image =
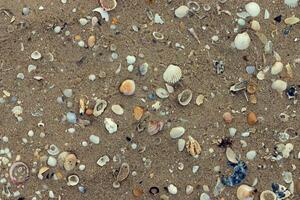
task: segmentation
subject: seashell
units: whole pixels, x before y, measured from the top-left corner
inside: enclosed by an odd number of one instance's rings
[[[58,155],[57,161],[59,166],[62,167],[64,166],[64,164],[66,157],[71,153],[64,151],[62,152]]]
[[[105,118],[104,120],[104,124],[107,131],[111,134],[117,132],[118,126],[113,120],[114,119],[109,118]]]
[[[293,8],[297,7],[299,2],[299,0],[284,0],[284,2],[288,7]]]
[[[246,81],[243,81],[239,82],[230,87],[230,91],[232,92],[236,92],[246,89],[247,85],[248,82]]]
[[[115,9],[117,5],[117,1],[115,0],[99,0],[99,2],[102,8],[106,11],[110,11]]]
[[[180,67],[170,64],[172,65],[169,65],[163,74],[163,77],[164,81],[170,84],[174,84],[178,82],[181,78],[182,76],[182,72],[180,68]]]
[[[48,154],[53,156],[58,155],[60,151],[58,147],[56,145],[52,144],[51,144],[48,149],[48,151],[47,149]]]
[[[240,185],[237,190],[237,196],[238,200],[253,200],[254,198],[254,194],[255,188],[252,187],[247,185]]]
[[[263,71],[259,71],[261,72],[258,72],[256,76],[258,80],[264,80],[265,78],[265,73]]]
[[[117,181],[120,182],[124,181],[128,176],[130,171],[129,164],[127,163],[122,163],[120,168],[119,171],[118,175],[117,176]]]
[[[285,66],[287,73],[288,77],[291,79],[294,77],[292,68],[290,64],[289,63],[286,65]]]
[[[35,51],[31,54],[31,58],[34,60],[37,60],[41,59],[42,56],[40,52],[36,51]]]
[[[149,65],[148,63],[143,63],[143,64],[139,66],[139,71],[142,76],[146,75],[148,71]]]
[[[159,98],[164,99],[169,97],[169,94],[167,90],[163,88],[157,88],[155,91],[156,94]]]
[[[276,75],[280,73],[283,69],[283,65],[282,62],[276,61],[278,62],[274,62],[276,63],[272,66],[271,70],[271,74],[273,75]]]
[[[85,111],[86,108],[84,99],[79,99],[79,111],[80,115],[82,115],[86,112]]]
[[[152,34],[155,39],[158,40],[163,40],[164,39],[164,35],[161,33],[156,31],[155,30]]]
[[[102,168],[105,164],[106,166],[106,163],[110,161],[109,157],[106,155],[105,155],[101,157],[97,160],[97,165],[101,166]]]
[[[12,182],[17,185],[22,184],[29,179],[29,170],[28,166],[24,163],[19,161],[12,164],[9,170],[9,175]]]
[[[250,94],[254,94],[257,90],[257,85],[252,81],[251,81],[247,84],[247,88],[246,88],[248,93]]]
[[[113,113],[115,113],[117,115],[123,115],[124,113],[124,109],[119,105],[112,105],[111,110],[112,108]]]
[[[229,161],[233,163],[238,163],[238,161],[236,153],[229,147],[227,147],[226,150],[226,156],[228,160]]]
[[[179,151],[182,152],[184,150],[186,143],[187,142],[183,139],[178,139],[178,143],[177,146]]]
[[[200,196],[200,200],[211,200],[210,196],[206,193],[202,193]]]
[[[70,186],[74,186],[78,185],[78,184],[80,180],[78,175],[74,174],[73,175],[69,175],[67,178],[67,185]]]
[[[191,154],[193,156],[199,155],[201,153],[201,149],[202,150],[200,145],[193,137],[189,136],[186,145],[187,152]]]
[[[285,90],[287,89],[287,82],[280,80],[275,80],[272,84],[271,86],[272,88],[273,89],[280,93],[281,93]]]
[[[195,12],[198,12],[200,9],[200,5],[195,1],[189,1],[188,0],[187,5],[189,8],[189,10],[191,10]]]
[[[131,55],[128,55],[126,58],[127,64],[129,65],[133,65],[136,61],[136,57]]]
[[[96,103],[93,110],[93,115],[96,117],[100,116],[104,111],[105,110],[107,106],[107,102],[106,101],[101,99],[97,99],[96,102]]]
[[[164,122],[157,120],[156,121],[152,120],[148,122],[148,125],[147,130],[150,135],[154,135],[161,131],[162,130],[164,126]]]
[[[233,118],[231,113],[230,112],[226,112],[223,114],[223,118],[226,124],[230,124],[232,122]]]
[[[250,2],[245,5],[245,10],[251,15],[249,16],[255,17],[259,15],[260,11],[260,7],[257,3],[253,2]]]
[[[90,35],[87,42],[88,46],[88,47],[92,48],[95,44],[96,42],[96,38],[93,34],[91,37]]]
[[[175,15],[177,18],[181,18],[185,17],[188,13],[189,12],[189,8],[187,6],[183,5],[181,6],[176,9],[175,10]]]
[[[92,11],[94,12],[98,12],[101,16],[101,18],[105,20],[107,23],[109,20],[109,16],[108,12],[101,7],[97,7],[99,8],[96,8]]]
[[[168,93],[173,93],[174,91],[174,87],[168,84],[165,84],[165,85],[167,89]]]
[[[132,192],[134,196],[134,197],[139,198],[144,194],[144,192],[142,188],[140,187],[134,187],[132,191]]]
[[[255,104],[257,103],[257,97],[253,94],[252,93],[249,97],[249,99],[250,103]]]
[[[204,95],[201,94],[197,96],[196,101],[196,105],[200,106],[201,105],[204,103],[204,99],[205,99]]]
[[[203,6],[203,10],[207,12],[211,10],[211,6],[208,4],[204,4]]]
[[[50,168],[48,167],[44,167],[46,166],[42,167],[39,169],[38,176],[38,178],[41,180],[48,178],[50,178],[50,176],[51,176],[49,172],[50,170]]]
[[[237,49],[239,50],[243,50],[247,49],[250,45],[251,40],[247,32],[242,33],[238,34],[237,35],[234,40],[234,44]]]
[[[144,114],[144,109],[143,108],[139,106],[135,106],[133,110],[133,115],[135,119],[139,121],[143,116]]]
[[[187,185],[185,191],[187,195],[193,194],[192,193],[194,189],[193,186],[189,185]]]
[[[181,137],[185,132],[185,128],[181,127],[175,127],[171,129],[170,133],[170,137],[173,139],[175,139]]]
[[[253,19],[250,23],[251,29],[255,31],[259,31],[261,28],[260,23],[258,21],[254,20]]]
[[[123,81],[119,88],[120,92],[125,95],[128,96],[133,95],[135,92],[135,87],[136,89],[135,82],[132,80],[128,79],[124,81]]]
[[[256,124],[257,120],[256,114],[253,112],[249,112],[247,116],[247,122],[249,125],[253,125]]]
[[[63,165],[65,170],[68,171],[70,171],[74,169],[77,163],[77,158],[75,154],[68,154],[65,158]]]
[[[169,184],[167,188],[169,193],[173,195],[177,194],[178,190],[176,186],[173,184]]]
[[[260,195],[260,200],[276,200],[277,199],[276,195],[273,191],[267,190],[263,191]]]
[[[281,200],[286,199],[290,196],[292,195],[290,191],[284,186],[280,184],[274,183],[272,183],[272,189],[273,191],[276,195],[278,200]]]
[[[296,24],[300,22],[300,19],[298,17],[292,16],[293,17],[289,17],[284,20],[284,22],[288,25],[292,25]]]
[[[180,105],[185,106],[189,104],[192,99],[193,93],[192,95],[192,91],[190,89],[186,89],[179,94],[178,95],[178,101]]]

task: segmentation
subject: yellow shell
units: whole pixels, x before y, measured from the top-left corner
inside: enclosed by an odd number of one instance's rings
[[[288,25],[292,25],[296,24],[300,22],[300,19],[298,17],[292,16],[293,17],[289,17],[284,20],[284,22]]]
[[[127,96],[133,95],[135,92],[135,82],[132,80],[126,79],[128,80],[123,81],[119,88],[120,92],[123,94]]]
[[[88,38],[88,42],[86,43],[88,43],[88,47],[92,48],[95,44],[96,42],[96,37],[93,35]]]

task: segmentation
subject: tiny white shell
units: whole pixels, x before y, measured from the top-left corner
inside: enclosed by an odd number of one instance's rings
[[[299,2],[299,0],[284,0],[284,2],[288,7],[293,8],[297,7]]]
[[[155,91],[157,96],[162,99],[168,98],[169,96],[169,94],[167,90],[163,88],[157,88]]]
[[[237,198],[240,200],[252,200],[254,199],[254,195],[253,193],[255,189],[253,187],[246,185],[242,185],[238,187],[237,192]]]
[[[105,164],[106,166],[106,163],[110,161],[109,157],[106,155],[105,155],[101,157],[97,160],[97,165],[101,166],[102,168]]]
[[[185,132],[185,128],[181,127],[175,127],[171,129],[170,133],[170,137],[173,139],[175,139],[181,137]]]
[[[287,89],[287,82],[280,80],[276,80],[272,83],[272,87],[271,85],[272,89],[273,89],[279,92],[280,93],[281,93],[285,90]]]
[[[235,37],[234,43],[235,47],[239,50],[244,50],[248,48],[250,44],[251,40],[247,32],[243,32],[245,33],[236,34],[238,35]]]
[[[271,73],[272,75],[276,75],[282,72],[283,68],[283,63],[281,62],[277,62],[279,61],[275,62],[275,64],[273,65],[271,69]]]
[[[229,161],[233,163],[238,163],[237,156],[235,152],[229,147],[226,149],[226,156],[228,160]]]
[[[115,113],[117,115],[123,115],[124,111],[124,109],[119,105],[112,105],[111,110],[112,108],[113,113]]]
[[[246,4],[245,7],[246,11],[253,17],[255,17],[259,15],[260,11],[260,6],[255,2],[250,2]]]
[[[189,104],[192,99],[192,97],[193,95],[191,90],[189,89],[185,89],[185,90],[178,94],[178,101],[180,105],[185,106]]]
[[[79,183],[80,179],[79,179],[78,175],[72,174],[74,175],[69,175],[67,178],[67,185],[70,186],[75,186]]]
[[[277,199],[276,195],[273,191],[267,190],[263,191],[260,195],[260,200],[276,200]]]
[[[36,51],[34,51],[33,53],[32,51],[31,58],[34,60],[39,60],[42,56],[40,52]]]
[[[178,82],[181,78],[182,76],[182,72],[180,68],[180,67],[170,64],[172,65],[169,65],[163,74],[163,77],[164,81],[170,84],[174,84]]]

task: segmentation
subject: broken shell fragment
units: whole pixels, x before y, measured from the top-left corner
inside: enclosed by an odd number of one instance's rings
[[[228,160],[229,161],[233,163],[238,163],[238,161],[236,153],[229,147],[227,147],[226,150],[226,156]]]
[[[113,113],[115,113],[117,115],[123,115],[124,113],[124,109],[119,105],[112,105],[111,110],[112,108]]]
[[[69,175],[67,178],[67,185],[70,186],[74,186],[78,185],[78,184],[80,180],[78,175],[74,174],[73,175]]]
[[[204,95],[201,94],[197,96],[196,101],[196,105],[200,106],[201,105],[204,103],[204,99],[205,99]]]
[[[38,178],[41,180],[48,178],[50,178],[49,174],[50,168],[48,167],[41,167],[39,170],[38,174]]]
[[[168,98],[169,96],[169,94],[167,90],[163,88],[157,88],[155,91],[156,94],[159,98],[164,99]]]
[[[62,167],[64,166],[64,163],[66,158],[70,153],[66,151],[61,152],[58,156],[57,161],[59,166]]]
[[[260,200],[276,200],[277,198],[275,193],[269,190],[267,190],[263,191],[260,195]]]
[[[252,187],[247,185],[242,185],[238,187],[237,192],[237,198],[240,200],[253,200],[254,198],[254,194],[255,188]]]
[[[77,158],[75,154],[70,154],[65,157],[64,165],[63,163],[64,168],[66,171],[70,171],[74,169],[77,163]]]
[[[164,122],[157,120],[152,120],[148,122],[148,125],[147,130],[150,135],[154,135],[161,131],[163,129],[164,123]]]
[[[117,181],[120,182],[124,181],[128,176],[130,171],[129,164],[127,163],[122,163],[120,168],[119,171],[118,175],[117,176]]]
[[[117,1],[115,0],[99,0],[99,2],[102,8],[106,11],[110,11],[115,9],[117,5]]]
[[[192,97],[193,95],[191,90],[190,89],[186,89],[179,94],[178,95],[178,101],[180,105],[185,106],[189,104],[192,99]]]
[[[282,93],[283,91],[287,89],[287,82],[280,80],[275,80],[272,84],[272,86],[271,84],[272,89],[276,90],[278,93]]]
[[[107,131],[111,134],[116,132],[118,128],[118,125],[112,120],[114,119],[109,118],[105,118],[104,120],[104,124]]]
[[[93,115],[96,117],[100,116],[104,111],[105,110],[107,106],[107,102],[106,101],[101,99],[97,99],[96,102],[96,104],[93,110]]]
[[[29,179],[29,170],[28,166],[24,163],[19,161],[12,164],[9,170],[9,175],[12,182],[17,185],[22,184]]]
[[[169,65],[163,74],[163,77],[164,81],[170,84],[174,84],[178,82],[181,78],[182,76],[182,72],[180,68],[180,67],[170,64],[172,65]]]
[[[280,73],[283,69],[283,65],[282,62],[276,61],[278,62],[274,62],[276,63],[272,66],[271,70],[271,74],[273,75],[276,75]]]
[[[289,17],[284,20],[284,22],[288,25],[292,25],[296,24],[300,22],[300,19],[298,17],[292,16],[293,17]]]
[[[105,155],[101,157],[97,160],[97,165],[101,166],[102,168],[105,164],[106,166],[106,163],[110,161],[109,157],[106,155]]]
[[[135,106],[133,110],[133,115],[135,119],[139,121],[143,117],[144,113],[144,109],[143,108],[139,106]]]
[[[135,92],[135,82],[133,80],[128,79],[124,81],[123,81],[119,88],[120,92],[125,95],[128,96],[133,95]]]
[[[260,11],[260,6],[255,2],[249,2],[251,3],[247,3],[245,6],[245,8],[248,14],[249,12],[250,16],[255,17],[259,15]]]
[[[181,137],[185,132],[185,128],[181,127],[175,127],[171,129],[170,133],[170,137],[173,139],[175,139]]]
[[[39,60],[42,56],[40,52],[36,51],[35,51],[31,54],[31,58],[34,60]]]
[[[248,81],[241,81],[237,83],[230,87],[230,91],[232,92],[236,92],[246,89]]]
[[[201,149],[202,150],[200,145],[193,137],[189,136],[188,139],[188,140],[186,144],[186,148],[188,152],[189,153],[193,156],[199,155],[201,153]]]
[[[58,147],[56,145],[52,144],[48,147],[50,148],[47,150],[48,154],[53,156],[58,155],[60,151]]]
[[[250,94],[254,94],[255,93],[257,89],[257,85],[252,81],[250,81],[247,85],[247,92]]]
[[[247,32],[245,32],[243,33],[237,34],[237,35],[234,40],[234,44],[236,48],[236,49],[240,50],[244,50],[248,48],[250,44],[251,40]]]

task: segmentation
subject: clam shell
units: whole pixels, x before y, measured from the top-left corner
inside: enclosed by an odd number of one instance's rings
[[[36,51],[34,51],[33,53],[32,51],[31,58],[34,60],[39,60],[42,56],[40,52]]]
[[[229,161],[233,163],[238,163],[238,161],[236,153],[229,147],[227,147],[226,152],[226,156],[228,160]]]
[[[113,113],[115,113],[117,115],[123,115],[124,113],[124,109],[119,105],[112,105],[111,110],[112,108]]]
[[[273,191],[267,190],[263,191],[260,195],[260,200],[276,200],[277,199],[276,195]]]
[[[152,120],[148,122],[148,125],[147,130],[150,135],[154,135],[156,134],[163,129],[164,123],[164,122],[157,120]]]
[[[271,69],[271,73],[272,75],[276,75],[280,73],[283,69],[283,63],[278,61],[276,62],[275,63],[272,67]]]
[[[124,81],[123,81],[119,88],[120,92],[125,95],[128,96],[133,95],[135,92],[135,87],[136,89],[135,82],[132,80],[128,79]]]
[[[250,44],[251,40],[247,32],[245,32],[243,33],[237,34],[237,35],[234,40],[234,44],[236,48],[236,49],[240,50],[244,50],[248,48]]]
[[[180,68],[180,67],[170,64],[172,65],[169,65],[163,74],[163,77],[164,81],[170,84],[174,84],[178,82],[181,78],[182,76],[182,72]]]
[[[272,84],[271,86],[272,88],[273,89],[280,93],[281,93],[285,90],[287,89],[287,82],[280,80],[275,80]]]
[[[259,15],[260,11],[260,7],[257,3],[253,2],[250,2],[245,5],[245,10],[253,17],[255,17]]]
[[[58,155],[60,151],[58,147],[56,145],[52,144],[51,144],[48,149],[48,151],[47,149],[48,154],[53,156]]]
[[[120,182],[124,181],[128,176],[130,171],[129,164],[127,163],[122,163],[120,168],[119,171],[118,175],[117,176],[117,181]]]
[[[97,99],[96,102],[96,104],[93,110],[93,115],[96,117],[100,116],[104,111],[105,110],[107,106],[107,102],[106,101],[101,99]]]
[[[178,96],[178,101],[180,105],[185,106],[189,104],[192,99],[192,97],[193,95],[191,90],[189,89],[185,89],[185,90],[181,92]]]
[[[293,17],[289,17],[284,20],[284,22],[288,25],[293,25],[300,22],[300,19],[298,17],[292,16]]]
[[[70,171],[74,169],[77,163],[77,158],[75,154],[70,154],[65,157],[64,165],[63,163],[64,168],[66,171]]]
[[[74,174],[73,175],[69,175],[67,178],[67,185],[70,186],[74,186],[78,185],[78,184],[80,180],[78,175]]]
[[[110,11],[115,9],[117,5],[117,1],[115,0],[99,0],[99,2],[102,8],[106,11]]]
[[[58,157],[57,161],[59,166],[62,167],[64,166],[64,164],[66,157],[71,153],[65,151],[61,152],[58,156]]]
[[[175,139],[181,137],[185,132],[185,128],[181,127],[175,127],[171,129],[170,133],[170,137],[173,139]]]
[[[253,194],[255,189],[253,187],[246,185],[242,185],[238,187],[237,192],[237,196],[238,200],[253,200],[254,198],[254,194]]]
[[[189,136],[186,145],[187,152],[191,154],[193,156],[199,155],[201,153],[202,149],[200,145],[193,137]]]
[[[165,99],[169,97],[169,94],[167,90],[163,88],[157,88],[155,91],[157,96],[162,99]]]

